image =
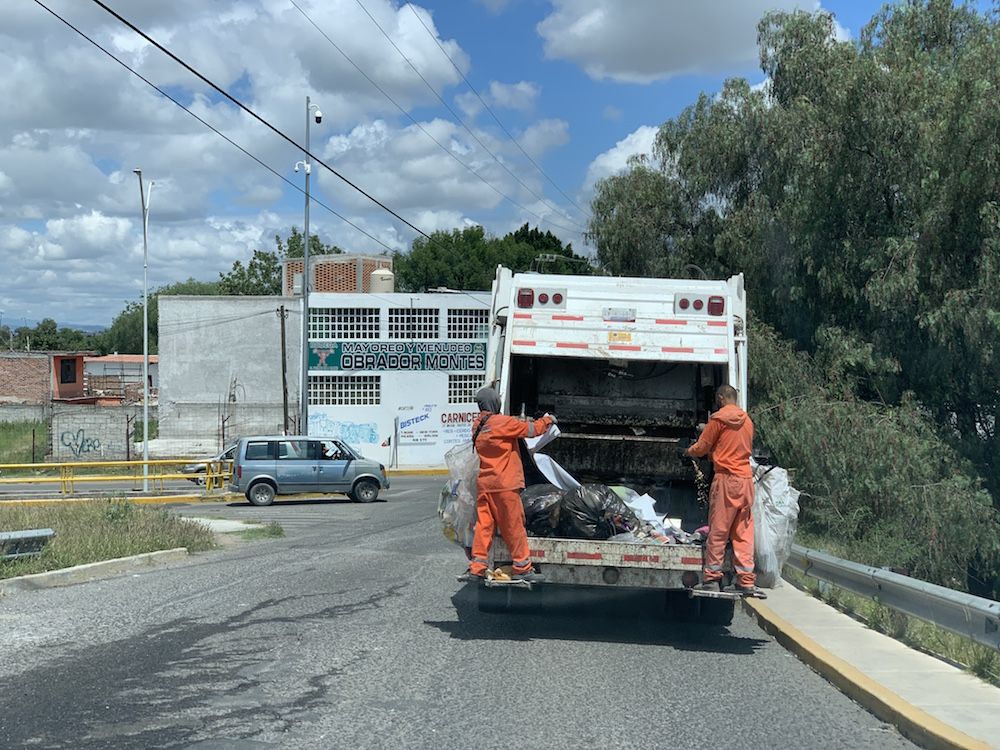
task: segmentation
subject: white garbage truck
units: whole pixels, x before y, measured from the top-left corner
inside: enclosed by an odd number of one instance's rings
[[[516,273],[500,266],[493,284],[486,381],[498,389],[504,413],[536,415],[556,414],[561,435],[542,451],[580,482],[627,486],[656,499],[656,514],[678,520],[688,533],[708,523],[704,487],[699,494],[695,463],[678,457],[677,447],[698,437],[698,425],[708,421],[716,387],[728,383],[738,391],[741,407],[747,404],[746,302],[742,274],[723,281]],[[548,586],[620,587],[664,590],[668,607],[686,619],[727,625],[733,617],[734,599],[691,596],[692,588],[700,582],[703,558],[701,544],[638,544],[609,541],[530,537],[532,560]],[[516,598],[536,594],[508,586],[479,587],[481,610],[504,610]],[[498,537],[491,548],[494,564],[509,562],[510,554]],[[528,461],[528,480],[542,481]]]

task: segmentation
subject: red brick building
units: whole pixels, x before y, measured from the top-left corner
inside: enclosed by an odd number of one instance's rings
[[[0,351],[0,404],[44,405],[54,401],[69,402],[86,402],[87,396],[84,385],[84,358],[91,352],[32,352]]]

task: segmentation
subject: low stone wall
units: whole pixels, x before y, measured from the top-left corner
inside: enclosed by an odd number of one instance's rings
[[[0,423],[29,422],[43,422],[49,420],[49,410],[45,405],[27,404],[0,404]]]

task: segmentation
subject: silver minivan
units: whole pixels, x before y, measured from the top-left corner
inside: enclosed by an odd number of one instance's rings
[[[389,480],[384,466],[376,461],[367,459],[342,441],[332,438],[309,436],[255,436],[240,438],[235,453],[231,489],[244,494],[252,504],[260,506],[271,505],[276,495],[300,493],[346,493],[353,501],[366,503],[375,501],[381,489],[389,489]]]

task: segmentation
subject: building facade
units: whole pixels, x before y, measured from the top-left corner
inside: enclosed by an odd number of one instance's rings
[[[478,413],[473,396],[484,383],[489,315],[489,295],[485,293],[371,294],[315,294],[310,295],[309,340],[309,434],[342,438],[365,455],[391,466],[442,465],[444,453],[451,447],[469,439],[471,420]]]

